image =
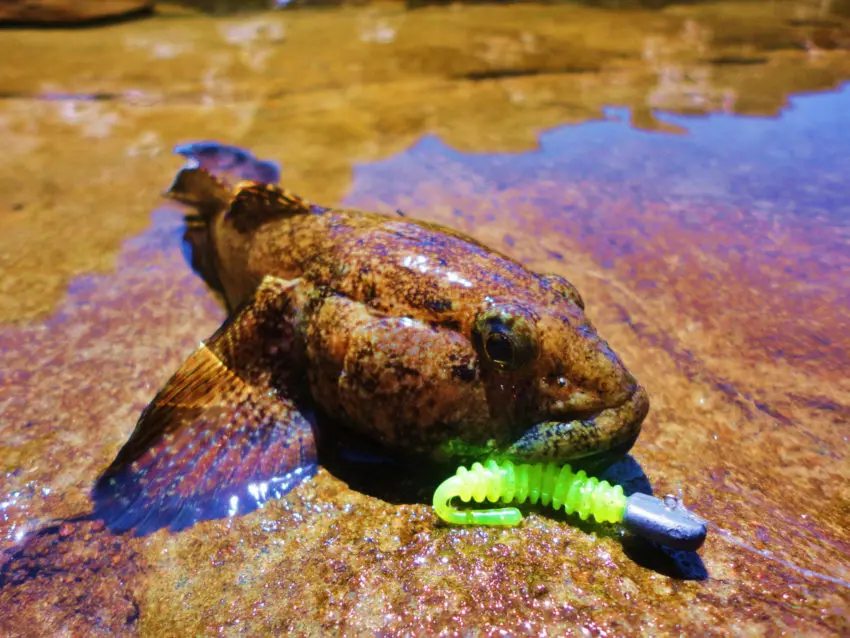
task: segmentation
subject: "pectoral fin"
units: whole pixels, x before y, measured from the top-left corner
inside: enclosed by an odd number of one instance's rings
[[[292,328],[293,290],[298,283],[267,277],[249,300],[232,315],[212,337],[189,357],[143,412],[132,435],[94,487],[95,513],[103,518],[114,532],[133,529],[140,535],[168,525],[172,530],[186,528],[197,521],[245,513],[263,504],[268,498],[282,495],[315,472],[317,460],[313,428],[294,388],[299,377],[300,357]]]

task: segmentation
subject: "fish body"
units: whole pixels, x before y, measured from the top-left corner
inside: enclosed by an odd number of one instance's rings
[[[226,301],[231,313],[224,325],[187,360],[142,415],[131,438],[98,483],[96,494],[119,514],[117,526],[142,528],[164,522],[179,528],[200,519],[229,493],[273,486],[281,494],[317,467],[317,439],[326,434],[315,414],[334,422],[350,435],[374,442],[391,453],[438,461],[465,462],[492,455],[522,461],[612,461],[626,453],[636,439],[649,406],[646,393],[587,319],[580,293],[562,276],[536,274],[507,256],[453,229],[412,218],[317,206],[271,183],[253,180],[231,183],[200,157],[179,173],[169,195],[195,208],[186,233],[193,246],[193,264]]]

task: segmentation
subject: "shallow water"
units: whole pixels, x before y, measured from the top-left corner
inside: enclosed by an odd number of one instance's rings
[[[407,11],[391,6],[209,17],[166,5],[158,17],[84,31],[0,31],[12,62],[0,69],[0,127],[5,152],[0,159],[0,543],[0,628],[11,635],[81,632],[225,634],[430,631],[601,634],[702,632],[843,634],[850,609],[850,505],[847,501],[850,331],[850,197],[845,186],[850,164],[850,26],[828,3],[701,3],[656,10],[611,11],[578,6],[441,7]],[[515,530],[459,530],[438,525],[426,501],[397,504],[381,490],[355,490],[329,471],[254,514],[136,538],[113,536],[95,521],[44,525],[91,510],[88,489],[128,436],[141,409],[196,344],[217,328],[225,313],[182,256],[180,212],[158,198],[180,164],[171,147],[194,139],[218,139],[282,162],[284,184],[316,202],[406,213],[455,226],[541,270],[563,273],[583,292],[591,319],[650,392],[653,407],[632,455],[637,464],[614,469],[626,484],[648,478],[657,494],[676,493],[717,527],[697,557],[622,541],[613,529],[585,525],[540,511]]]

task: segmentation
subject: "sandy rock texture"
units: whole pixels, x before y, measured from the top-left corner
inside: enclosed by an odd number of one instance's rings
[[[0,80],[0,610],[1,635],[421,634],[426,635],[846,635],[850,630],[850,501],[847,496],[850,404],[850,200],[845,187],[850,158],[850,25],[821,2],[727,2],[616,11],[574,5],[433,7],[409,11],[390,6],[213,17],[162,4],[155,18],[88,31],[7,31]],[[185,262],[180,211],[158,198],[181,163],[170,151],[176,143],[213,138],[282,162],[285,185],[316,202],[406,213],[455,226],[541,270],[565,274],[583,293],[592,320],[652,396],[652,409],[630,458],[613,467],[609,476],[629,488],[676,494],[712,524],[699,555],[666,550],[560,514],[532,509],[518,529],[457,529],[441,525],[427,502],[434,485],[331,468],[253,514],[202,523],[182,532],[117,537],[88,517],[91,485],[126,440],[140,411],[190,351],[220,325],[225,312]]]

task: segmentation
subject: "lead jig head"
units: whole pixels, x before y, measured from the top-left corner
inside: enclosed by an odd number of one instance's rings
[[[583,521],[590,516],[600,522],[619,523],[633,533],[673,548],[695,551],[702,545],[707,533],[705,521],[688,510],[675,499],[663,500],[638,492],[626,498],[622,487],[589,476],[582,470],[575,473],[568,464],[559,468],[555,463],[514,465],[510,460],[500,464],[492,459],[483,464],[475,463],[468,469],[460,467],[455,475],[443,482],[434,493],[433,505],[440,518],[452,524],[514,526],[522,521],[522,513],[515,507],[480,510],[457,510],[450,503],[456,497],[467,503],[471,500],[508,503],[512,502],[550,505],[557,510],[563,506],[566,513],[577,513]]]

